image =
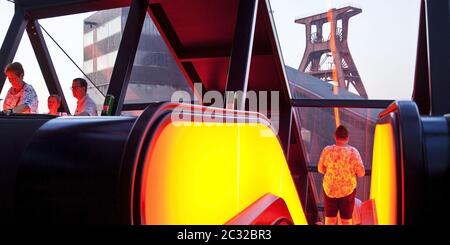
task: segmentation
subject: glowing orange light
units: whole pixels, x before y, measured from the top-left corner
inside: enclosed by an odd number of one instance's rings
[[[372,167],[371,184],[370,198],[375,200],[376,210],[379,224],[385,225],[392,224],[390,225],[397,224],[397,179],[396,174],[397,170],[396,165],[396,150],[392,125],[389,122],[384,124],[377,124],[375,130]]]
[[[278,140],[273,132],[269,127],[259,123],[233,123],[201,122],[193,124],[179,125],[167,119],[153,139],[151,148],[148,152],[146,159],[146,166],[143,172],[144,181],[141,188],[141,218],[143,224],[224,224],[265,194],[270,193],[284,199],[295,224],[307,224],[291,175]]]
[[[330,9],[327,13],[327,17],[328,21],[330,24],[330,46],[332,54],[333,60],[335,59],[336,55],[336,42],[335,38],[336,28],[335,22],[333,14],[333,10]],[[333,89],[333,93],[334,95],[338,95],[338,75],[336,67],[332,67],[332,71]],[[340,124],[340,117],[339,110],[337,107],[333,108],[335,117],[335,121],[336,129]]]

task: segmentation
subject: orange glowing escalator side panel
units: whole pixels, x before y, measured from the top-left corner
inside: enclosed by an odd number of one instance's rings
[[[271,194],[266,194],[237,215],[231,220],[226,223],[228,225],[288,225],[293,224],[292,218],[286,205],[283,199],[278,197]]]
[[[285,201],[293,220],[295,224],[307,224],[305,216],[281,147],[277,138],[270,127],[259,123],[236,123],[204,122],[181,125],[168,121],[161,125],[152,140],[151,149],[147,152],[146,163],[143,172],[143,183],[141,189],[141,218],[142,224],[224,224],[265,194],[270,193],[280,197]]]
[[[378,223],[382,225],[393,225],[397,224],[397,185],[396,150],[394,133],[393,128],[391,123],[386,123],[382,124],[377,124],[375,130],[372,167],[371,183],[370,198],[375,200],[376,215],[378,219]]]

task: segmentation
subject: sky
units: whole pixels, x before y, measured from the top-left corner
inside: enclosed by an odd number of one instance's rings
[[[420,0],[364,0],[354,1],[332,0],[270,0],[279,40],[285,64],[295,68],[299,67],[305,48],[305,25],[295,24],[295,19],[326,12],[327,9],[351,6],[363,9],[361,13],[350,18],[348,42],[349,48],[369,97],[369,99],[411,99],[413,84],[417,44],[420,4]]]
[[[338,8],[350,5],[362,9],[362,13],[351,18],[349,26],[349,48],[370,99],[410,99],[412,92],[417,44],[420,0],[365,0],[355,1],[333,0],[270,0],[279,40],[285,64],[298,69],[305,47],[305,26],[294,23],[295,19],[324,12],[328,9],[334,7]],[[53,36],[79,66],[83,68],[83,19],[92,14],[92,12],[74,15],[40,20],[40,24]],[[46,113],[48,92],[28,38],[25,33],[14,60],[23,63],[25,71],[25,81],[33,86],[37,92],[39,99],[39,112]],[[65,95],[72,113],[76,105],[76,101],[73,97],[70,90],[72,79],[83,76],[61,51],[54,44],[44,33],[46,42]],[[3,41],[14,12],[14,4],[5,0],[0,0],[0,40]],[[3,100],[10,83],[6,81],[0,96]],[[0,101],[0,110],[4,102]]]

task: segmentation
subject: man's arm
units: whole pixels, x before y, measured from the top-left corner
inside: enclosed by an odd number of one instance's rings
[[[354,161],[355,167],[356,176],[361,177],[365,175],[365,169],[360,155],[358,151],[355,148],[355,159],[354,157],[355,163]]]
[[[84,115],[83,113],[88,113],[85,115],[90,116],[97,116],[98,114],[97,109],[97,105],[89,98],[90,99],[86,101],[86,105],[83,112],[81,113]]]
[[[322,152],[320,156],[319,162],[318,165],[318,172],[322,174],[325,174],[326,170],[326,167],[324,163],[326,156],[325,157],[326,153],[326,147]]]

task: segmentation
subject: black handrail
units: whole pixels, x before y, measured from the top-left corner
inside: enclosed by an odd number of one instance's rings
[[[290,104],[294,107],[329,107],[352,108],[376,108],[383,109],[387,107],[395,101],[393,100],[373,100],[353,99],[355,100],[349,99],[292,99]]]

